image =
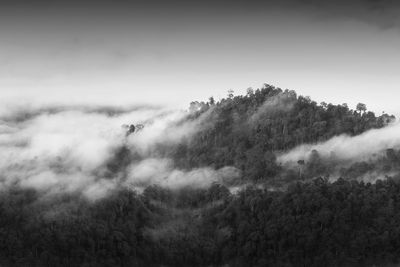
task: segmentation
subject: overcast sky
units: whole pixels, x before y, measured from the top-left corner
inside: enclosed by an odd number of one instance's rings
[[[394,1],[362,0],[357,1],[293,0],[256,2],[246,1],[200,1],[196,2],[146,1],[141,2],[117,1],[0,1],[0,102],[86,104],[125,105],[139,103],[163,103],[185,108],[191,100],[207,100],[208,96],[225,97],[227,89],[233,89],[237,93],[244,93],[247,87],[259,87],[265,83],[296,90],[299,94],[308,95],[316,100],[337,103],[348,103],[352,108],[358,102],[364,102],[371,109],[379,113],[385,111],[400,114],[400,30],[399,7]]]

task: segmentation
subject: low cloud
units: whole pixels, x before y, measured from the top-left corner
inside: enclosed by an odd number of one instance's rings
[[[172,160],[166,159],[161,159],[151,158],[141,161],[140,163],[130,166],[129,174],[127,182],[130,185],[134,187],[144,187],[155,184],[172,189],[177,189],[185,187],[195,187],[204,188],[210,186],[212,183],[217,182],[227,184],[231,184],[240,177],[240,171],[233,167],[226,167],[216,170],[209,168],[199,168],[188,171],[174,169]]]
[[[397,122],[380,129],[373,129],[357,136],[342,135],[334,137],[325,142],[314,144],[308,144],[299,146],[288,152],[278,157],[278,161],[284,164],[295,163],[299,160],[307,160],[311,154],[313,150],[317,150],[320,156],[324,158],[334,157],[336,159],[345,161],[349,163],[359,161],[370,159],[378,154],[383,153],[387,148],[400,149],[400,123]]]
[[[175,169],[172,160],[167,158],[157,158],[158,153],[157,148],[160,144],[173,144],[191,136],[206,120],[207,112],[196,119],[186,120],[189,112],[178,110],[170,110],[158,107],[139,107],[127,109],[92,107],[57,107],[36,109],[32,108],[24,109],[20,107],[0,112],[0,156],[2,160],[0,164],[0,188],[4,189],[15,186],[23,188],[32,188],[47,194],[52,194],[62,192],[79,192],[91,199],[98,199],[118,187],[157,184],[171,188],[176,188],[188,185],[203,187],[215,181],[220,181],[227,172],[236,173],[230,169],[213,170],[209,168],[184,171]],[[110,173],[109,166],[110,162],[127,160],[123,154],[121,158],[116,157],[116,153],[123,148],[127,149],[128,153],[138,155],[134,159],[121,166],[115,173]],[[121,125],[141,123],[145,125],[144,129],[128,136]]]
[[[249,121],[251,123],[256,123],[265,116],[271,116],[277,114],[275,113],[280,113],[289,111],[293,108],[297,98],[297,94],[293,90],[288,90],[271,97],[268,97],[266,101],[262,104],[250,118]]]

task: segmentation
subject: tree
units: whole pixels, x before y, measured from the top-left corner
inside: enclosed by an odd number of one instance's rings
[[[247,96],[250,96],[254,95],[254,89],[252,87],[248,87],[250,88],[247,88],[246,93],[247,91]]]
[[[214,97],[211,96],[209,99],[209,104],[211,105],[215,105],[215,101]]]
[[[234,90],[230,89],[228,91],[228,98],[231,99],[234,97]]]
[[[356,107],[356,110],[359,111],[360,115],[362,113],[366,113],[365,112],[367,109],[366,105],[362,103],[358,103]]]

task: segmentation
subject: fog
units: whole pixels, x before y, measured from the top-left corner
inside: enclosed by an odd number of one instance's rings
[[[349,163],[363,160],[367,160],[383,152],[387,149],[393,148],[396,149],[400,148],[400,123],[394,122],[389,125],[380,129],[372,129],[354,137],[347,135],[336,136],[324,142],[313,144],[309,144],[301,145],[278,157],[278,161],[283,164],[290,163],[295,163],[299,160],[307,160],[313,150],[317,150],[320,156],[324,158],[333,157],[337,159],[343,160]]]
[[[48,195],[63,192],[78,192],[91,199],[99,199],[118,187],[127,187],[139,190],[147,185],[156,184],[173,189],[187,186],[206,187],[212,183],[227,180],[226,175],[237,176],[238,172],[232,166],[216,170],[209,168],[189,170],[175,169],[173,160],[159,155],[157,145],[173,144],[191,136],[200,127],[207,125],[207,112],[194,120],[183,120],[190,114],[186,110],[172,110],[161,107],[144,106],[121,109],[106,107],[63,106],[43,107],[13,107],[0,111],[0,155],[2,159],[0,163],[0,189],[6,189],[11,187],[32,188]],[[122,124],[144,124],[144,129],[127,136],[126,129],[122,128]],[[114,171],[110,171],[110,164],[119,165]],[[117,155],[122,148],[127,150],[127,154]],[[136,156],[131,160],[131,154]],[[118,161],[127,162],[125,165]]]

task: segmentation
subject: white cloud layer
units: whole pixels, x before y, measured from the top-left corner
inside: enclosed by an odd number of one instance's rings
[[[185,171],[175,169],[172,159],[154,157],[158,144],[173,144],[185,138],[189,138],[206,118],[207,114],[185,123],[179,123],[187,115],[187,111],[173,111],[161,108],[148,107],[136,108],[130,110],[114,112],[105,110],[76,107],[64,107],[57,109],[44,109],[40,110],[19,108],[0,112],[0,188],[7,188],[11,186],[18,186],[24,188],[33,188],[48,194],[60,192],[81,192],[86,196],[92,199],[96,199],[105,195],[111,190],[120,186],[138,187],[155,184],[171,188],[177,188],[185,186],[196,186],[203,187],[209,185],[213,182],[225,180],[227,173],[235,178],[238,174],[233,168],[226,168],[215,170],[208,168]],[[126,175],[122,177],[121,170],[106,176],[108,165],[111,161],[124,160],[115,157],[116,153],[121,147],[125,147],[140,156],[134,162],[128,162],[128,166],[122,166]],[[141,123],[145,125],[144,129],[127,137],[122,124],[134,124]]]
[[[350,162],[368,159],[375,154],[381,153],[385,150],[390,148],[399,149],[400,147],[400,123],[397,122],[380,129],[373,129],[359,135],[353,137],[346,135],[342,135],[334,137],[325,142],[314,144],[308,144],[299,146],[288,152],[278,157],[278,161],[282,163],[295,163],[299,160],[306,159],[310,156],[312,150],[317,150],[321,157],[325,157],[326,158],[334,155],[336,158]]]

